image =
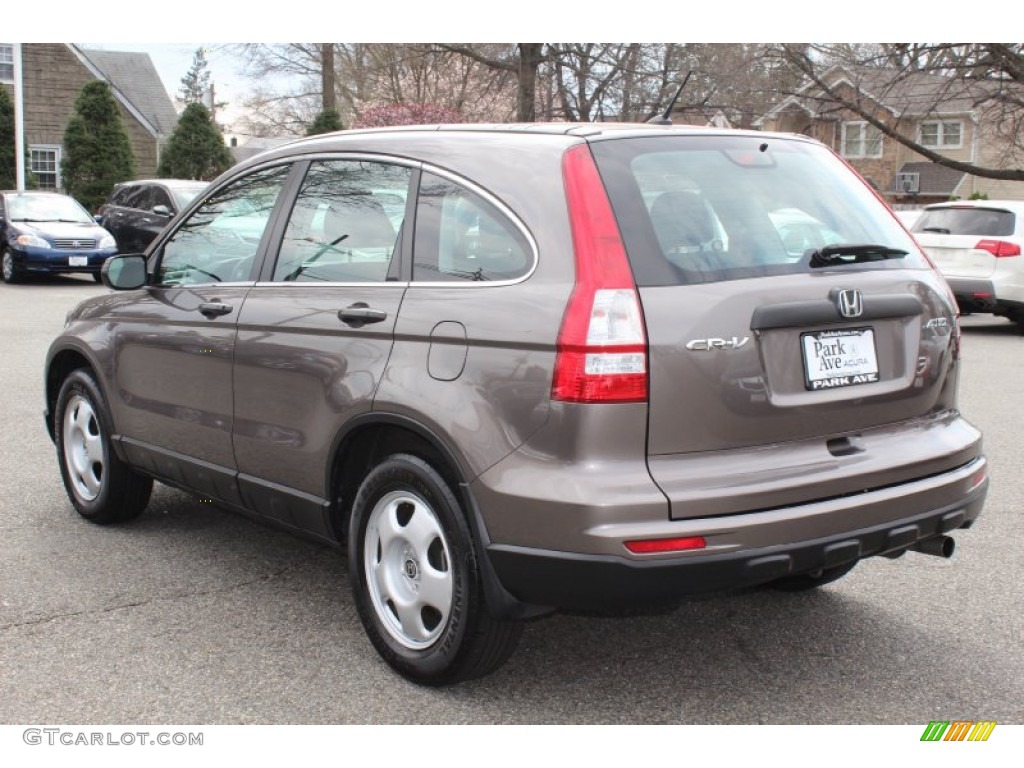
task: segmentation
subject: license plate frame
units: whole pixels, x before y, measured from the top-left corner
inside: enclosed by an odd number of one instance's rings
[[[810,391],[822,391],[880,382],[876,341],[873,327],[835,329],[801,333],[800,340],[805,388]]]

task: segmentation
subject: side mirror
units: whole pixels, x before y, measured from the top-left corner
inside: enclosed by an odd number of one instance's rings
[[[143,287],[146,283],[146,261],[144,256],[139,254],[110,256],[104,263],[100,273],[103,284],[115,290],[133,290]]]
[[[161,204],[156,206],[151,210],[154,214],[165,217],[170,217],[173,215],[170,209],[165,205]]]

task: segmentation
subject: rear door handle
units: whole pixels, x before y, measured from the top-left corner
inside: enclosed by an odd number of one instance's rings
[[[358,302],[338,311],[338,316],[340,320],[353,327],[360,327],[367,324],[382,322],[388,317],[386,311],[371,308],[363,302]]]
[[[199,311],[208,318],[226,315],[233,311],[232,305],[216,301],[212,302],[204,302],[199,304]]]

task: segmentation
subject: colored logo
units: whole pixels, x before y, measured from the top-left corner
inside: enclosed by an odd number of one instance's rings
[[[997,724],[995,721],[931,721],[926,728],[920,740],[925,741],[987,741]]]

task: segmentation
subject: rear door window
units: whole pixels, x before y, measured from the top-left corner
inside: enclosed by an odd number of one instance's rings
[[[998,237],[1013,236],[1016,227],[1015,216],[1012,212],[999,209],[972,207],[951,207],[926,210],[913,227],[913,232],[959,235]]]
[[[411,168],[386,163],[350,160],[312,162],[301,187],[284,234],[273,276],[273,281],[350,282],[378,282],[387,280],[396,251],[405,216],[405,204],[412,174]]]
[[[809,142],[775,137],[669,136],[653,138],[597,140],[591,145],[620,227],[638,286],[690,284],[806,271],[813,251],[835,244],[875,244],[906,251],[905,258],[857,264],[857,268],[928,268],[915,245],[871,190],[826,148]]]

